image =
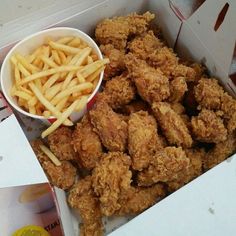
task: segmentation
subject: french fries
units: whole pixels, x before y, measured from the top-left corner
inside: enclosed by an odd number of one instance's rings
[[[18,53],[14,54],[10,59],[13,69],[13,86],[11,90],[11,96],[15,97],[18,103],[23,109],[32,114],[43,116],[48,119],[53,117],[58,118],[49,128],[42,133],[42,137],[45,137],[55,130],[62,124],[69,126],[73,125],[69,118],[72,112],[77,111],[81,111],[86,105],[88,99],[96,86],[95,82],[98,81],[101,72],[109,61],[108,59],[98,60],[98,57],[88,45],[79,38],[69,36],[60,38],[54,41],[51,38],[45,39],[45,44],[36,49],[29,55],[22,55]],[[47,156],[54,158],[45,147],[41,147]]]

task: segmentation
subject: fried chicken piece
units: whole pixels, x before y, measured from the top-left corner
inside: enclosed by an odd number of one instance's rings
[[[87,116],[85,116],[80,123],[77,123],[77,125],[72,135],[72,141],[74,148],[74,150],[78,153],[76,161],[78,161],[80,165],[89,170],[93,169],[98,161],[99,161],[103,153],[103,150],[101,142],[99,136],[93,131],[93,127],[89,120]]]
[[[102,222],[102,215],[100,209],[99,201],[94,192],[92,188],[91,176],[88,176],[83,179],[79,180],[73,187],[70,191],[68,197],[68,202],[71,207],[78,210],[81,218],[82,218],[82,223],[80,226],[80,235],[87,236],[99,236],[103,235],[103,230],[104,230]]]
[[[216,113],[210,110],[204,109],[202,109],[198,116],[194,117],[192,117],[191,121],[192,131],[195,138],[199,141],[209,143],[218,143],[227,139],[227,130],[224,125],[222,119],[216,115]]]
[[[104,80],[107,80],[111,78],[120,74],[121,74],[121,72],[125,70],[124,58],[125,52],[114,48],[115,47],[111,44],[106,44],[108,45],[101,45],[100,48],[102,52],[105,57],[109,58],[110,63],[106,65],[104,72]]]
[[[153,103],[152,108],[154,115],[158,122],[163,132],[169,143],[174,145],[186,147],[186,148],[191,147],[193,141],[191,137],[188,129],[185,123],[179,114],[178,114],[172,109],[168,103],[162,102],[158,102],[160,103]]]
[[[201,64],[197,63],[193,63],[189,65],[195,72],[195,79],[196,80],[192,81],[196,83],[197,82],[202,78],[206,77],[206,67]]]
[[[93,188],[100,201],[102,214],[106,216],[111,216],[115,211],[119,210],[121,206],[118,201],[120,196],[121,192],[126,190],[130,188],[131,179],[132,175],[131,171],[129,169],[131,164],[131,160],[129,156],[123,153],[119,152],[109,152],[111,153],[104,154],[99,164],[93,169],[92,176]]]
[[[178,114],[181,115],[185,113],[185,108],[181,103],[177,102],[175,103],[170,103],[171,108]]]
[[[220,109],[221,105],[221,98],[223,94],[223,88],[219,85],[217,80],[212,78],[203,78],[201,79],[200,79],[197,85],[194,89],[194,93],[196,100],[199,104],[200,108],[213,109],[211,110]]]
[[[59,160],[71,160],[76,159],[76,154],[73,148],[73,146],[71,142],[72,138],[72,131],[70,128],[61,126],[63,127],[61,127],[57,129],[52,133],[48,136],[48,141],[50,148],[54,154],[58,157]]]
[[[115,212],[115,215],[123,216],[128,215],[133,215],[141,213],[141,212],[150,207],[162,199],[166,194],[165,190],[162,184],[156,184],[152,186],[144,188],[145,187],[131,187],[126,191],[122,193],[119,199],[119,200],[121,207],[118,211]]]
[[[131,114],[128,124],[128,145],[129,153],[131,157],[132,161],[132,169],[140,171],[148,166],[155,152],[162,148],[162,144],[160,139],[157,133],[157,124],[155,118],[144,111],[139,111],[139,112]]]
[[[185,152],[190,161],[190,164],[187,173],[180,174],[178,179],[174,181],[171,181],[167,183],[168,187],[169,192],[173,192],[180,188],[195,178],[202,174],[203,168],[203,161],[205,157],[206,153],[205,153],[204,149],[196,148],[192,148],[190,149],[186,149]]]
[[[60,166],[56,166],[50,161],[46,161],[41,164],[44,170],[45,171],[50,183],[51,183],[55,186],[64,190],[66,190],[68,189],[74,184],[76,176],[76,168],[68,161],[62,161]]]
[[[145,61],[138,59],[133,55],[132,54],[128,54],[125,59],[125,63],[137,88],[137,90],[142,99],[146,101],[151,104],[154,102],[156,102],[164,100],[168,98],[170,94],[168,78],[164,76],[160,70],[150,67]]]
[[[183,98],[185,93],[188,89],[186,81],[184,77],[175,77],[170,83],[170,96],[168,100],[171,102],[176,103],[182,101]]]
[[[40,145],[44,145],[43,144],[41,140],[35,140],[31,142],[31,144],[32,148],[36,155],[36,156],[45,172],[48,178],[50,183],[55,186],[64,190],[66,190],[70,188],[74,183],[76,176],[76,168],[68,161],[61,161],[61,165],[57,166],[51,162],[47,155],[46,156],[42,150],[41,151]]]
[[[135,13],[133,13],[127,16],[115,17],[111,19],[105,19],[97,25],[95,32],[96,39],[100,45],[101,44],[105,45],[107,44],[111,44],[117,49],[123,49],[126,47],[127,41],[129,37],[135,35],[139,35],[147,31],[148,23],[149,25],[150,21],[154,19],[155,15],[150,13],[151,12],[147,12],[142,15],[139,15]]]
[[[230,134],[226,140],[222,142],[215,144],[215,145],[207,154],[204,160],[204,169],[207,170],[211,169],[212,168],[217,165],[236,152],[236,134],[234,133],[232,134]]]
[[[127,141],[128,137],[127,132],[127,123],[116,113],[111,109],[107,103],[100,101],[101,102],[98,101],[93,109],[89,112],[91,121],[95,129],[94,130],[99,136],[104,146],[110,151],[125,151],[127,147]]]
[[[163,74],[169,78],[184,77],[185,77],[187,81],[194,81],[196,76],[196,74],[193,68],[184,65],[179,63],[179,59],[172,49],[165,46],[149,54],[148,61],[150,65],[160,69],[163,73]]]
[[[148,104],[144,101],[140,99],[141,100],[136,100],[138,99],[134,100],[130,103],[120,108],[120,112],[121,112],[126,115],[129,115],[135,112],[142,111],[147,111],[151,112],[151,109]]]
[[[133,83],[128,76],[128,74],[123,74],[121,75],[113,78],[106,83],[103,93],[107,97],[106,100],[109,105],[114,109],[117,109],[129,103],[135,98],[136,90],[136,89]]]
[[[150,54],[154,52],[153,51],[163,47],[163,43],[154,35],[153,31],[149,30],[151,31],[149,31],[143,35],[135,37],[132,41],[128,43],[128,48],[130,52],[140,59],[145,60],[147,60]]]
[[[150,164],[147,169],[145,169],[141,172],[139,172],[137,178],[139,187],[140,186],[149,186],[155,183],[162,182],[168,182],[178,180],[180,176],[182,176],[183,173],[187,174],[189,168],[190,162],[190,161],[187,157],[184,151],[181,147],[175,148],[177,147],[167,147],[157,152],[151,161]]]

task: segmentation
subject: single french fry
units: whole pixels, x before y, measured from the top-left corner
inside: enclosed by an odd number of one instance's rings
[[[58,73],[54,74],[44,83],[42,90],[44,91],[48,89],[60,78],[60,74]]]
[[[74,37],[70,36],[72,37],[69,36],[67,37],[63,37],[56,41],[56,43],[63,44],[67,44],[71,42],[73,39],[74,41]]]
[[[25,68],[21,63],[17,63],[17,66],[19,70],[23,75],[24,76],[26,77],[31,75],[31,73],[27,70]],[[22,79],[19,84],[20,86],[22,82]]]
[[[16,96],[28,101],[33,97],[28,94],[22,91],[18,91],[18,90],[14,92],[13,96]]]
[[[68,65],[66,66],[60,66],[56,68],[54,68],[44,71],[39,72],[32,75],[30,75],[25,78],[21,80],[20,85],[27,83],[34,80],[38,78],[40,78],[51,75],[57,73],[62,72],[73,71],[78,70],[79,67],[78,66]]]
[[[55,62],[59,65],[61,64],[61,60],[58,54],[57,50],[52,50],[52,57]]]
[[[84,90],[91,88],[93,88],[93,84],[91,83],[86,83],[88,82],[81,84],[68,88],[64,90],[63,90],[55,96],[51,102],[53,103],[51,104],[57,104],[60,100],[61,99],[69,95],[70,95],[75,92],[82,92]]]
[[[101,67],[92,74],[86,78],[86,81],[89,82],[93,82],[99,75],[104,69],[106,67],[103,66]]]
[[[73,102],[62,114],[49,128],[44,131],[43,132],[41,136],[43,138],[44,138],[57,129],[71,114],[76,108],[79,104],[79,102],[81,101],[77,100]]]
[[[77,105],[75,110],[79,112],[80,111],[86,107],[88,99],[88,96],[82,96],[80,99],[78,104]]]
[[[43,95],[39,89],[35,86],[33,82],[30,82],[29,85],[32,91],[33,91],[35,95],[41,103],[42,104],[57,118],[61,117],[61,115],[62,113],[55,108]],[[74,125],[73,124],[70,120],[66,119],[64,124],[68,126]]]
[[[62,65],[65,65],[66,64],[66,60],[67,58],[65,54],[61,51],[58,51],[58,54]]]
[[[55,166],[60,166],[61,164],[61,163],[57,157],[51,152],[51,150],[44,145],[39,145],[39,146],[42,151],[52,162]]]
[[[44,92],[45,96],[46,99],[50,101],[61,89],[62,85],[62,81],[61,83],[58,83],[48,89]]]
[[[52,68],[55,68],[59,66],[52,60],[44,55],[41,55],[41,60],[46,64]]]
[[[80,45],[81,41],[79,37],[74,38],[72,41],[71,40],[68,44],[68,46],[74,47],[78,47]]]
[[[16,87],[19,87],[19,84],[21,80],[20,72],[17,66],[15,66],[14,71],[15,81]]]
[[[66,45],[59,43],[55,43],[57,42],[50,41],[49,44],[53,49],[61,50],[68,53],[75,54],[81,51],[81,49],[80,49]]]
[[[79,73],[77,73],[77,78],[80,84],[87,82],[86,81],[83,76]]]
[[[64,108],[68,100],[69,96],[68,96],[64,98],[60,100],[60,101],[56,106],[56,108],[60,111]]]
[[[34,94],[28,89],[22,86],[19,86],[18,89],[26,93],[32,97]]]

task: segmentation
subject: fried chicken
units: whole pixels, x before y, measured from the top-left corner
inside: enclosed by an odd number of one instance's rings
[[[186,174],[184,173],[180,174],[178,179],[167,183],[168,189],[171,192],[175,191],[183,186],[195,178],[202,174],[203,168],[203,161],[205,157],[206,153],[205,153],[204,149],[196,148],[192,148],[190,149],[186,149],[185,152],[190,161],[190,164]]]
[[[145,187],[131,187],[126,191],[125,191],[120,195],[119,202],[121,206],[119,210],[115,212],[115,215],[117,215],[121,216],[138,214],[153,205],[159,201],[166,195],[165,190],[162,184],[156,184],[152,186],[144,188]]]
[[[50,182],[51,183],[59,188],[66,190],[70,188],[74,183],[76,176],[76,168],[68,161],[61,161],[61,165],[57,166],[51,162],[51,161],[44,153],[39,146],[43,144],[41,140],[35,140],[31,142],[31,144],[32,148],[36,155]]]
[[[154,19],[155,15],[150,13],[151,12],[147,12],[142,15],[139,15],[135,13],[133,13],[127,16],[115,17],[111,19],[105,19],[97,25],[95,32],[96,39],[100,45],[101,44],[105,45],[107,44],[111,44],[117,49],[124,49],[130,36],[137,35],[139,35],[147,31],[148,26],[150,22],[150,21]]]
[[[117,114],[110,108],[108,104],[102,101],[98,101],[95,106],[89,113],[91,121],[95,129],[94,130],[99,136],[104,146],[110,151],[125,151],[127,147],[127,141],[128,137],[127,132],[127,123]]]
[[[101,45],[100,47],[101,51],[105,57],[109,58],[110,63],[106,65],[104,72],[104,80],[107,80],[113,77],[121,74],[121,72],[125,70],[124,58],[125,52],[114,48],[115,47],[111,44],[106,44],[108,45]]]
[[[185,173],[186,174],[188,173],[189,165],[190,165],[190,161],[187,157],[184,151],[181,147],[175,148],[177,147],[166,147],[156,153],[150,163],[150,164],[147,169],[145,169],[141,172],[138,173],[138,177],[137,178],[139,187],[140,186],[149,186],[155,183],[162,182],[168,182],[178,180],[180,176]]]
[[[152,108],[154,114],[162,130],[163,134],[167,139],[169,143],[169,144],[186,147],[191,147],[193,141],[190,134],[188,129],[185,123],[181,117],[181,116],[176,113],[170,106],[168,103],[162,102],[158,102],[160,103],[153,103]]]
[[[174,103],[182,101],[183,98],[185,93],[188,89],[186,81],[184,77],[175,77],[170,83],[170,96],[168,100],[173,103]]]
[[[153,51],[163,47],[163,43],[154,35],[153,31],[149,30],[151,31],[149,31],[143,35],[135,37],[131,42],[129,42],[127,47],[131,53],[132,53],[137,57],[140,59],[145,60],[147,60],[150,54],[154,52]]]
[[[202,109],[198,116],[192,118],[191,120],[192,132],[196,140],[203,142],[210,143],[218,143],[223,141],[226,140],[227,136],[227,130],[225,127],[221,118],[217,116],[215,112],[210,110],[204,109]]]
[[[156,151],[162,148],[162,144],[160,139],[157,133],[157,126],[155,118],[144,111],[139,111],[139,112],[131,114],[128,124],[128,145],[129,153],[131,157],[132,161],[132,169],[140,171],[148,166]]]
[[[119,210],[121,206],[118,201],[122,191],[125,191],[130,188],[132,172],[129,169],[131,164],[131,160],[129,156],[123,153],[119,152],[110,152],[103,155],[101,160],[99,164],[93,169],[92,176],[92,182],[94,190],[100,201],[102,214],[109,216],[113,214],[118,210]]]
[[[92,188],[91,176],[88,176],[83,179],[79,180],[73,187],[70,191],[68,197],[68,202],[71,207],[78,210],[80,215],[82,219],[82,223],[80,226],[80,235],[87,236],[99,236],[103,235],[103,231],[102,216],[100,209],[99,201],[94,192]]]
[[[119,109],[120,112],[126,115],[129,115],[135,112],[142,111],[146,111],[151,112],[151,108],[150,107],[147,103],[140,99],[141,100],[137,100],[137,99],[128,104],[124,106]]]
[[[106,98],[107,103],[114,109],[117,109],[129,103],[135,98],[136,90],[136,89],[133,83],[130,79],[127,73],[124,73],[121,75],[113,78],[106,83],[103,93]]]
[[[220,109],[221,105],[221,98],[223,94],[223,88],[219,85],[217,80],[212,78],[211,79],[207,78],[203,78],[201,79],[200,79],[197,85],[194,89],[194,93],[196,100],[199,104],[200,108],[213,109],[211,110]]]
[[[154,102],[156,102],[164,100],[168,98],[170,94],[168,78],[164,76],[160,70],[150,67],[145,61],[138,59],[133,55],[132,54],[128,54],[125,58],[125,63],[132,78],[137,88],[137,90],[142,99],[146,101],[151,104]]]
[[[77,160],[81,166],[89,170],[93,169],[98,161],[99,161],[103,153],[103,150],[101,142],[99,136],[93,131],[93,127],[89,120],[87,116],[85,116],[80,123],[77,123],[77,125],[72,135],[72,141],[74,149],[78,154],[77,157],[76,162]]]
[[[234,133],[232,134],[230,134],[226,140],[222,142],[215,144],[215,145],[207,154],[204,160],[204,168],[205,170],[209,170],[223,161],[231,155],[235,153],[236,149],[236,134]]]
[[[57,129],[52,133],[48,136],[48,141],[50,148],[54,154],[58,157],[59,160],[71,160],[76,159],[76,154],[71,143],[72,137],[72,131],[70,128],[61,126],[63,127],[61,127]]]

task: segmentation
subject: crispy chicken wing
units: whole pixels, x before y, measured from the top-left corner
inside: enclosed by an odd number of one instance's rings
[[[169,83],[168,78],[164,76],[160,70],[152,68],[153,67],[148,66],[146,62],[142,60],[138,59],[133,55],[132,54],[128,54],[125,59],[125,63],[137,88],[137,90],[139,94],[142,98],[144,100],[151,104],[151,103],[161,101],[166,99],[170,96]]]
[[[121,207],[115,214],[120,216],[127,215],[139,214],[140,213],[146,209],[153,205],[162,199],[165,195],[165,190],[163,186],[164,185],[158,184],[152,185],[154,186],[143,188],[145,187],[131,187],[128,190],[121,193],[119,200]]]
[[[121,206],[118,200],[122,191],[124,191],[130,188],[132,172],[129,169],[131,164],[131,160],[129,156],[123,153],[119,152],[111,152],[103,155],[101,160],[99,164],[93,169],[92,176],[93,186],[94,190],[100,201],[101,205],[101,210],[104,215],[108,216],[113,215],[115,211],[119,210]]]
[[[219,85],[217,80],[215,79],[203,78],[201,79],[200,79],[197,85],[194,89],[194,93],[196,100],[199,104],[200,108],[213,109],[220,109],[221,105],[221,98],[223,94],[223,88]]]
[[[89,120],[87,116],[85,116],[80,123],[77,123],[77,125],[72,135],[72,141],[75,151],[78,153],[76,161],[78,161],[80,165],[89,170],[90,170],[95,167],[96,164],[100,159],[103,153],[103,150],[101,142],[99,136],[93,131],[93,127]]]
[[[68,197],[68,202],[71,207],[77,209],[82,219],[82,223],[80,226],[80,235],[87,236],[101,236],[103,235],[103,231],[102,216],[100,209],[99,201],[94,192],[92,188],[91,176],[88,176],[83,179],[79,180],[73,187],[70,191]]]
[[[123,49],[126,47],[127,41],[130,36],[137,35],[141,34],[147,31],[148,25],[152,19],[154,19],[155,15],[150,13],[151,12],[147,12],[142,15],[139,15],[135,13],[133,13],[127,16],[115,17],[111,19],[105,19],[97,25],[95,32],[96,40],[97,40],[99,44],[111,44],[117,49]]]
[[[124,106],[119,109],[120,112],[126,115],[130,115],[132,113],[140,111],[147,111],[151,112],[151,109],[149,105],[144,101],[140,99],[141,100],[137,100],[137,99],[128,104]]]
[[[170,106],[168,103],[162,102],[158,102],[160,103],[153,103],[152,107],[153,111],[154,114],[165,136],[170,144],[186,147],[190,147],[191,146],[193,141],[191,137],[188,129],[185,123],[181,117],[181,116],[176,113]]]
[[[157,130],[157,126],[155,118],[144,111],[139,111],[139,112],[131,114],[128,124],[128,145],[129,153],[132,159],[132,168],[139,171],[148,166],[155,152],[162,148],[162,143],[158,135]]]
[[[215,145],[207,154],[204,160],[204,169],[207,170],[212,168],[223,161],[231,155],[236,151],[236,134],[234,133],[232,134],[230,134],[226,140],[216,144]]]
[[[98,134],[104,146],[110,151],[125,151],[127,147],[127,137],[128,139],[127,130],[127,123],[117,114],[110,108],[108,104],[102,101],[98,101],[95,106],[89,113],[90,115],[92,125],[93,124],[95,132]]]
[[[59,160],[71,160],[76,159],[76,154],[73,148],[73,146],[71,142],[72,138],[72,131],[70,128],[61,126],[63,127],[61,127],[57,129],[52,133],[48,136],[48,140],[50,148],[54,154],[58,157]]]
[[[194,136],[198,141],[210,143],[218,143],[227,139],[227,130],[224,125],[222,119],[216,115],[216,113],[210,110],[204,109],[202,109],[198,116],[194,117],[192,117],[191,121],[192,131]]]
[[[115,49],[113,45],[112,44],[109,44],[105,45],[101,45],[100,48],[105,57],[109,58],[110,62],[106,66],[104,72],[104,79],[107,80],[113,77],[121,74],[121,72],[125,70],[124,58],[125,52],[122,50]]]
[[[174,147],[166,147],[155,154],[155,155],[151,161],[150,164],[147,169],[145,169],[141,172],[138,173],[138,185],[141,186],[149,186],[155,183],[162,182],[168,182],[176,180],[184,173],[187,174],[189,168],[190,162],[185,153],[181,147],[178,148]]]
[[[106,83],[103,93],[106,98],[107,103],[114,109],[117,109],[129,103],[135,98],[136,90],[136,89],[133,83],[130,79],[127,73],[124,73],[121,75],[113,78]]]
[[[31,142],[32,149],[33,149],[36,155],[50,182],[51,183],[59,188],[66,190],[70,188],[74,183],[76,176],[76,168],[68,161],[61,161],[61,165],[59,166],[54,165],[51,161],[44,153],[40,148],[41,147],[39,146],[43,144],[40,140],[35,140]]]

